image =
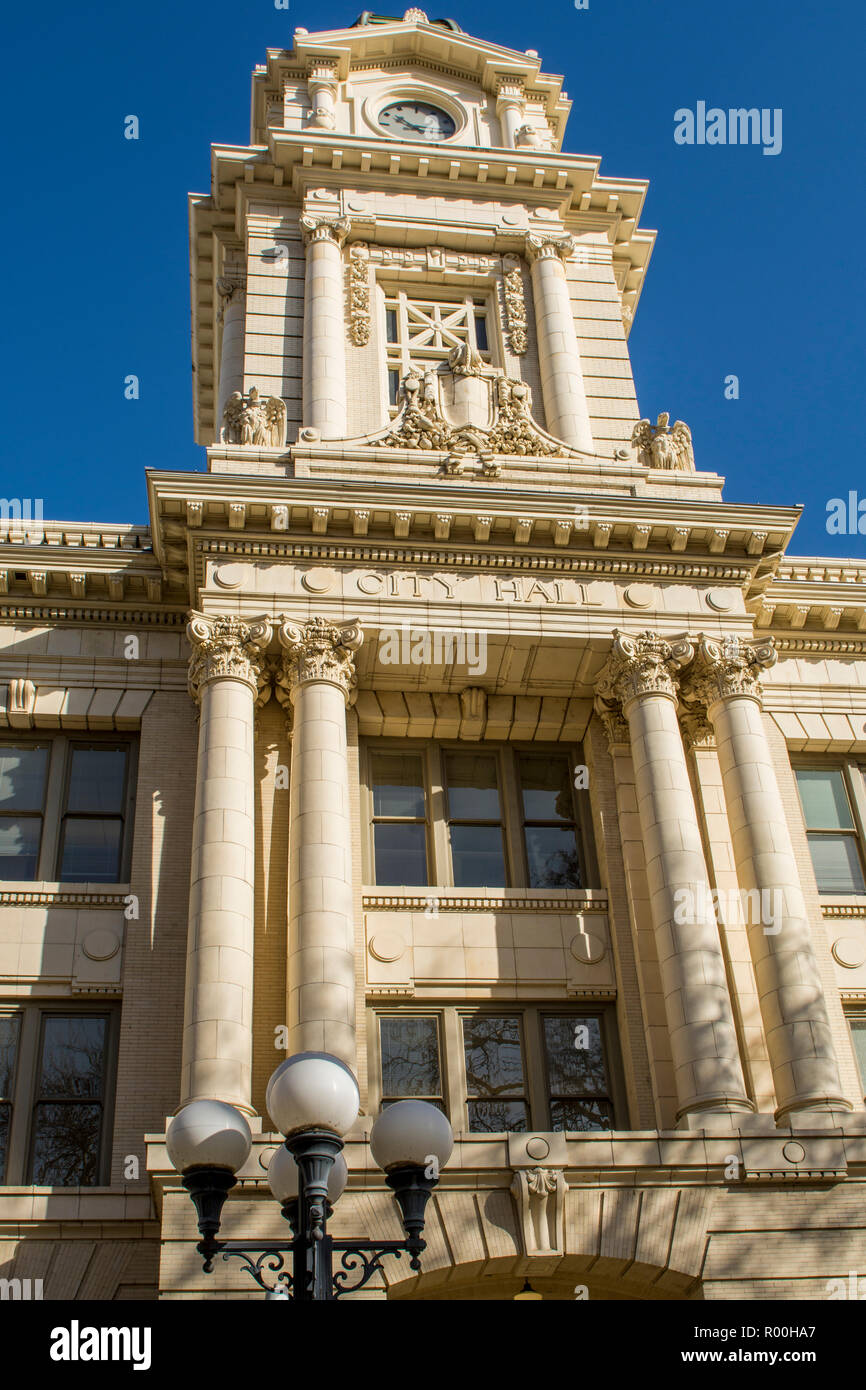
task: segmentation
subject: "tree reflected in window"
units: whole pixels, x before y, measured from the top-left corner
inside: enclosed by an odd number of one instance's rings
[[[383,1106],[403,1098],[423,1098],[443,1108],[437,1017],[406,1015],[380,1018],[380,1034]]]
[[[509,1016],[477,1015],[463,1018],[463,1023],[469,1126],[471,1132],[525,1131],[528,1122],[519,1017]]]
[[[106,1017],[49,1015],[44,1019],[40,1073],[33,1119],[31,1183],[47,1186],[76,1186],[95,1185],[99,1179],[99,1161],[104,1105],[107,1025]]]

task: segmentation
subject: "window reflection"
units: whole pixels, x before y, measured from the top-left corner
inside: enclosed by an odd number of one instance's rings
[[[98,1182],[104,1101],[107,1025],[106,1017],[47,1015],[43,1025],[40,1074],[34,1111],[30,1181],[37,1185],[66,1186],[93,1185]]]
[[[463,1018],[463,1025],[469,1126],[470,1132],[524,1131],[528,1122],[519,1018],[511,1016],[476,1015]]]

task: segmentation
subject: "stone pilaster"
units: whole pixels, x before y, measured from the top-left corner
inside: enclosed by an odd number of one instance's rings
[[[497,92],[496,111],[500,121],[503,148],[515,149],[517,144],[517,133],[524,121],[525,101],[525,92],[523,79],[519,77],[502,77],[497,83]]]
[[[266,686],[263,653],[273,633],[266,617],[252,621],[194,613],[186,631],[193,648],[189,673],[189,689],[200,708],[199,738],[191,867],[181,1104],[200,1098],[217,1098],[252,1114],[254,879],[254,708]]]
[[[217,281],[216,287],[220,302],[221,341],[216,418],[216,430],[218,439],[226,403],[234,391],[243,391],[244,377],[246,291],[246,274],[244,268],[227,266],[225,272]]]
[[[351,837],[346,712],[357,684],[353,658],[363,639],[358,623],[334,625],[319,616],[302,625],[284,621],[278,635],[285,654],[278,682],[278,697],[293,707],[290,821],[288,1012],[290,1054],[306,1050],[331,1052],[355,1069],[355,988]]]
[[[547,428],[550,433],[572,447],[586,453],[594,453],[594,448],[580,357],[564,263],[575,249],[576,244],[573,237],[529,233],[525,241],[525,254],[531,265],[539,358]]]
[[[615,631],[613,646],[597,687],[601,708],[619,707],[628,722],[640,822],[644,842],[650,902],[675,1073],[680,1120],[697,1113],[749,1111],[754,1109],[746,1094],[721,945],[710,892],[699,827],[677,717],[676,673],[693,652],[686,642],[671,645],[649,632],[631,638]]]
[[[306,248],[303,368],[303,416],[305,426],[318,430],[322,439],[343,439],[347,433],[344,284],[342,246],[351,226],[347,219],[332,220],[304,214],[300,220]]]
[[[850,1104],[843,1096],[831,1027],[796,862],[762,717],[760,670],[776,660],[771,642],[753,648],[730,637],[723,645],[702,637],[683,688],[686,700],[704,706],[715,730],[739,886],[746,903],[746,923],[777,1099],[777,1120],[785,1123],[850,1111]]]

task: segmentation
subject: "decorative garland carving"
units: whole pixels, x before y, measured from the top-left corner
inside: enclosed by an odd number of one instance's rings
[[[259,703],[265,703],[270,693],[270,685],[263,653],[272,638],[272,624],[266,616],[248,621],[226,616],[211,616],[194,611],[187,626],[187,636],[194,649],[189,664],[188,686],[191,697],[198,703],[205,685],[211,680],[225,677],[244,682],[251,687]]]
[[[369,342],[370,334],[369,248],[365,242],[352,244],[349,250],[349,282],[350,336],[356,346],[363,347]]]
[[[399,448],[446,451],[455,456],[447,471],[458,473],[461,457],[471,453],[481,456],[495,454],[566,457],[572,453],[559,441],[543,432],[531,416],[531,390],[525,383],[507,377],[498,369],[477,366],[471,354],[456,350],[460,355],[449,361],[449,368],[456,375],[473,375],[485,378],[490,382],[494,423],[486,430],[474,425],[453,426],[445,416],[440,389],[441,373],[431,368],[423,373],[413,368],[404,378],[401,387],[403,407],[391,431],[383,438],[371,442]],[[497,476],[499,469],[489,464],[483,471],[486,476]]]
[[[507,258],[503,263],[503,286],[506,324],[511,350],[516,355],[523,355],[528,349],[527,318],[522,269],[520,263]]]

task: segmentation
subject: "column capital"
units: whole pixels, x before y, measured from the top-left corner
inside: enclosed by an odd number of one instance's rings
[[[714,728],[707,718],[705,710],[699,706],[688,708],[681,716],[681,723],[684,741],[687,751],[716,749],[716,736]]]
[[[609,748],[611,753],[630,749],[630,736],[628,723],[623,714],[621,706],[614,701],[608,701],[599,696],[595,699],[594,710],[601,720],[606,734]]]
[[[277,680],[277,697],[284,706],[289,703],[300,685],[317,681],[337,685],[343,692],[347,705],[353,702],[357,679],[353,656],[362,644],[363,636],[358,620],[338,625],[330,623],[323,617],[317,616],[302,625],[284,618],[278,630],[278,640],[285,653]]]
[[[347,218],[340,218],[336,219],[317,216],[313,214],[304,214],[299,219],[305,245],[321,242],[329,242],[337,247],[341,248],[351,228],[351,221]]]
[[[227,678],[243,682],[250,687],[257,699],[264,695],[268,684],[264,651],[271,639],[273,626],[266,616],[247,621],[231,616],[213,616],[193,611],[187,627],[187,636],[193,648],[189,666],[188,686],[191,697],[198,703],[205,685],[214,679]]]
[[[537,260],[559,260],[562,264],[573,254],[577,247],[577,241],[572,235],[559,233],[541,233],[531,232],[526,234],[524,241],[524,255],[531,265]]]
[[[701,634],[696,647],[695,657],[684,677],[683,694],[687,704],[697,704],[710,710],[717,701],[737,696],[744,696],[762,704],[761,671],[775,664],[777,655],[771,638],[754,647],[732,636],[718,642]]]
[[[694,647],[684,638],[671,644],[650,631],[631,636],[614,629],[612,648],[596,684],[598,704],[609,709],[619,704],[625,712],[630,701],[645,695],[662,694],[675,701],[677,697],[676,675],[683,666],[693,659]]]
[[[496,78],[497,114],[504,104],[517,104],[522,106],[525,100],[525,79],[518,75],[504,75]]]

